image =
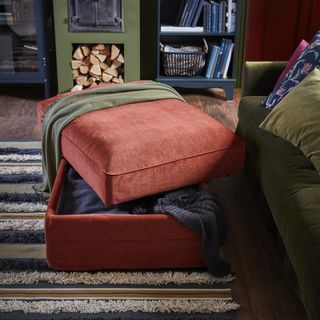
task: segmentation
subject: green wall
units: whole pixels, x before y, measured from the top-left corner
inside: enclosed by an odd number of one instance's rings
[[[73,44],[89,43],[118,44],[124,44],[125,69],[124,72],[125,81],[131,81],[140,79],[140,0],[123,0],[124,8],[124,32],[118,33],[73,33],[68,31],[68,0],[54,0],[54,13],[55,27],[56,49],[57,67],[58,87],[58,91],[63,92],[69,90],[73,87],[72,72],[70,65],[72,56]]]

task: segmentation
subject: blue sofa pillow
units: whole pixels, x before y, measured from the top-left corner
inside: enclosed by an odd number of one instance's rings
[[[292,68],[289,70],[281,84],[275,91],[271,92],[267,98],[262,101],[262,106],[268,109],[273,109],[289,92],[305,78],[308,74],[316,68],[320,67],[320,31],[318,31],[316,35],[313,37],[308,46],[302,53]]]

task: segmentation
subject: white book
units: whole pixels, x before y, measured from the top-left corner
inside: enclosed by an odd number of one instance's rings
[[[228,55],[224,71],[223,72],[223,77],[224,79],[227,78],[227,75],[231,60],[232,54],[234,47],[234,43],[231,43],[228,53]]]
[[[188,27],[170,26],[161,26],[161,32],[191,32],[189,33],[196,32],[203,32],[203,27],[199,26],[195,27]]]

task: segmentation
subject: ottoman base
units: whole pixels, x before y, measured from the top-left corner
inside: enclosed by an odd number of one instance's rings
[[[59,171],[48,206],[48,210],[45,219],[45,231],[47,260],[50,267],[57,270],[74,271],[82,271],[112,269],[148,269],[204,267],[201,248],[201,237],[182,225],[171,216],[162,214],[146,214],[142,215],[128,214],[57,214],[57,208],[67,168],[67,161],[63,159],[60,164]]]

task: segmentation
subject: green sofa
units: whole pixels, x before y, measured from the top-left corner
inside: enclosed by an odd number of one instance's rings
[[[243,83],[242,96],[239,107],[239,121],[237,132],[245,142],[248,155],[271,211],[297,279],[298,293],[305,307],[310,319],[320,319],[320,176],[311,163],[298,148],[278,137],[266,132],[258,127],[269,112],[267,109],[261,107],[260,103],[264,96],[270,93],[278,77],[285,66],[285,62],[247,62],[245,66]]]

